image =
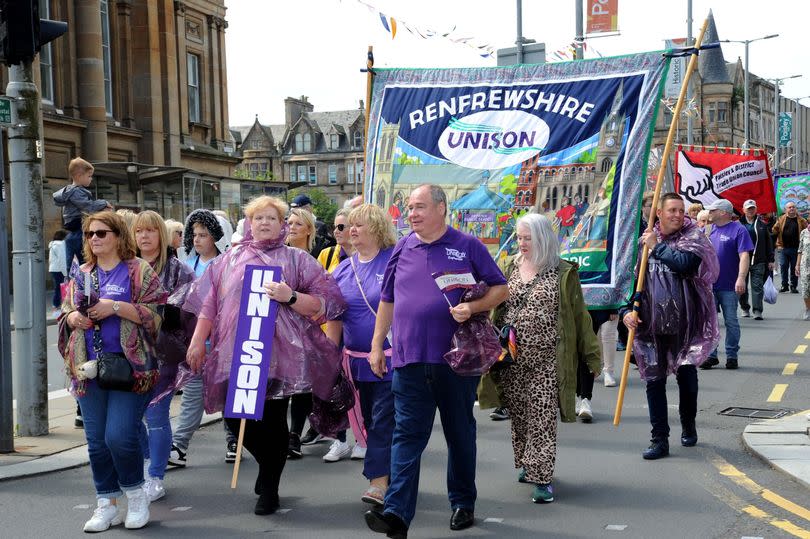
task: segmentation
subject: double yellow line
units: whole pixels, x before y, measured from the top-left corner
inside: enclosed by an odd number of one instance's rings
[[[777,403],[781,401],[789,385],[786,383],[776,383],[766,401],[770,403]],[[784,376],[793,376],[798,368],[799,364],[794,362],[788,362],[783,369],[782,374]],[[801,356],[806,353],[808,346],[807,344],[799,344],[794,350],[793,354]],[[805,340],[810,340],[810,331],[808,331],[805,336]]]

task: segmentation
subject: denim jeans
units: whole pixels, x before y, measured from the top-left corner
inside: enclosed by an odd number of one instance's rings
[[[721,309],[723,316],[726,330],[725,339],[725,346],[726,358],[738,359],[739,344],[741,333],[737,313],[738,297],[735,291],[714,290],[714,295],[716,304]],[[719,345],[715,350],[710,353],[709,357],[717,358]]]
[[[476,459],[476,424],[473,412],[479,376],[460,376],[454,373],[447,364],[417,363],[395,368],[391,385],[394,396],[395,422],[391,452],[391,470],[390,485],[385,497],[384,513],[393,513],[409,525],[414,516],[417,499],[421,456],[429,440],[432,430],[437,406],[448,449],[447,488],[451,509],[462,508],[473,510],[477,495],[475,483]]]
[[[183,391],[180,414],[177,418],[172,439],[172,443],[184,452],[188,449],[192,436],[200,426],[204,410],[203,384],[202,377],[198,375],[190,379],[182,389]],[[237,438],[230,430],[227,423],[222,421],[226,436],[226,443],[236,442]]]
[[[682,428],[684,432],[694,431],[697,408],[698,382],[697,370],[694,365],[683,365],[675,372],[679,390],[679,411]],[[666,375],[658,379],[647,381],[646,390],[651,426],[651,435],[653,441],[664,441],[668,439],[670,430],[669,428],[666,389]],[[664,358],[659,364],[666,365],[666,359]]]
[[[52,302],[54,308],[60,308],[62,302],[61,289],[61,285],[64,281],[64,274],[61,272],[50,272],[53,282],[54,288]]]
[[[389,475],[390,469],[392,438],[395,424],[394,419],[394,396],[392,390],[392,382],[356,382],[361,404],[363,419],[367,434],[367,448],[364,463],[363,475],[369,480]]]
[[[740,307],[745,311],[749,311],[753,308],[754,315],[763,313],[764,284],[768,274],[768,262],[763,262],[750,265],[748,277],[746,280],[746,291],[739,298]],[[749,287],[750,289],[750,304],[749,301]]]
[[[93,381],[87,383],[85,394],[79,398],[87,441],[90,465],[98,498],[114,498],[122,495],[122,491],[133,490],[141,487],[144,481],[143,474],[144,459],[139,439],[144,411],[152,395],[100,389]]]
[[[74,256],[78,257],[79,266],[84,263],[84,258],[82,250],[83,246],[83,234],[82,230],[76,230],[68,233],[64,241],[66,254],[66,258],[68,270],[72,267]]]
[[[141,432],[140,441],[144,457],[150,460],[148,471],[149,477],[163,479],[172,445],[172,432],[169,413],[173,395],[170,393],[155,404],[148,406],[145,412],[147,427],[141,422]]]
[[[798,284],[798,277],[795,273],[795,269],[798,253],[798,248],[783,248],[778,250],[780,269],[781,272],[782,288],[788,288],[788,282],[791,288],[796,288]]]

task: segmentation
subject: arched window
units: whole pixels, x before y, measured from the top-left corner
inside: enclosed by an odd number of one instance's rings
[[[584,195],[583,200],[585,203],[589,203],[590,191],[590,186],[586,184],[584,187]]]
[[[555,209],[554,210],[558,209],[558,189],[556,186],[552,188],[551,195],[551,209]]]
[[[295,152],[297,153],[301,153],[304,151],[303,142],[303,134],[299,133],[295,135]]]
[[[377,205],[383,208],[387,207],[386,206],[385,194],[385,190],[382,186],[377,190],[377,194],[376,201]]]
[[[613,164],[612,160],[609,158],[604,158],[601,163],[601,172],[605,173],[609,172]]]
[[[303,138],[303,144],[304,152],[311,152],[312,150],[312,137],[310,133],[304,133]]]

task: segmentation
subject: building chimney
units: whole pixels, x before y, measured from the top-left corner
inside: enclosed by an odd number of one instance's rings
[[[301,117],[304,112],[311,112],[314,110],[314,106],[308,102],[307,96],[302,96],[298,99],[291,97],[287,97],[284,102],[285,104],[285,124],[290,127]]]

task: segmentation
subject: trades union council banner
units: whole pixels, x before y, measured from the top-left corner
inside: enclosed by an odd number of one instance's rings
[[[492,68],[448,69],[376,69],[369,121],[365,199],[386,209],[401,236],[407,233],[407,196],[413,188],[424,183],[441,185],[449,196],[448,224],[479,237],[496,257],[514,251],[514,219],[531,210],[546,215],[553,223],[561,244],[561,257],[578,262],[587,304],[606,308],[626,303],[632,292],[641,199],[654,120],[668,66],[668,59],[661,52],[563,63]]]

